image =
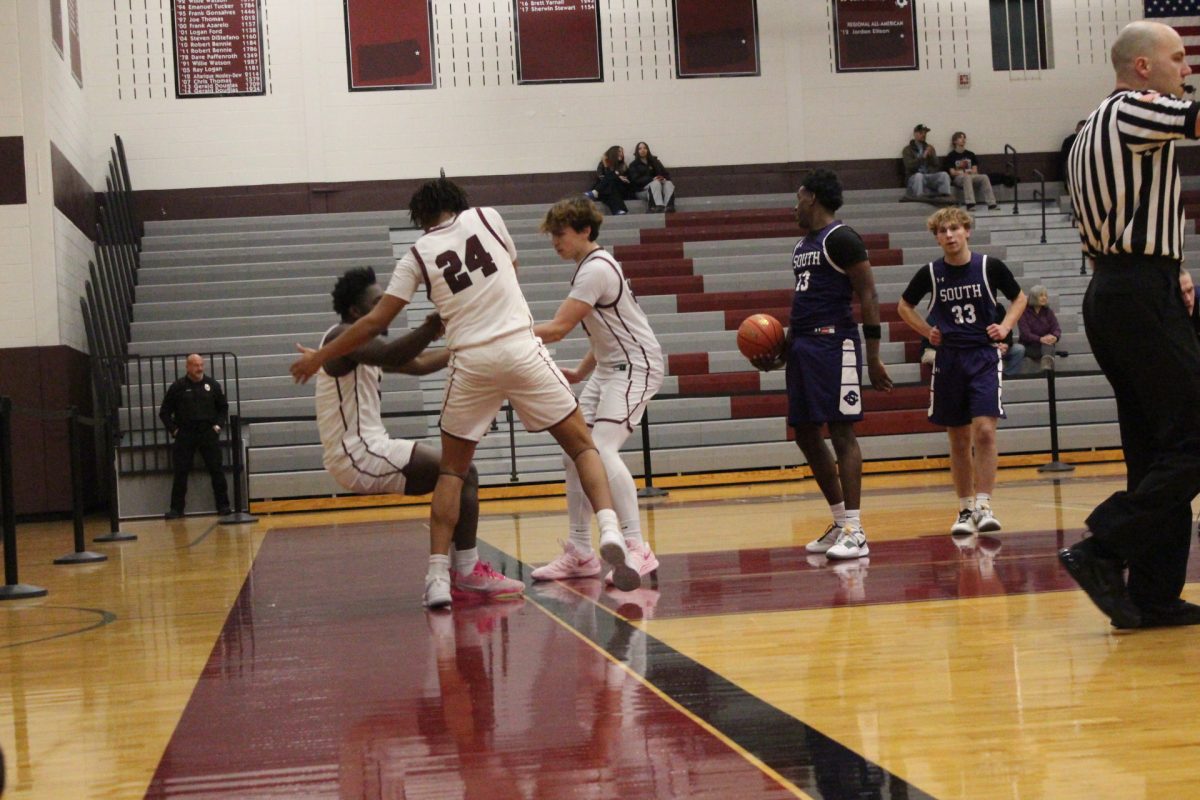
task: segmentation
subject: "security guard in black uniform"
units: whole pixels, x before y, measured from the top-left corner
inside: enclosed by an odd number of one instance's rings
[[[228,404],[220,384],[204,374],[205,362],[202,356],[193,353],[187,358],[185,375],[172,384],[165,395],[159,415],[174,440],[172,451],[174,474],[170,508],[166,515],[167,520],[183,517],[188,478],[195,452],[199,451],[211,478],[215,503],[221,516],[232,514],[230,506],[218,438],[227,416]]]

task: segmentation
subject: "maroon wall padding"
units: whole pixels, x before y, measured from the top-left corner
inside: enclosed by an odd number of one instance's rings
[[[787,415],[787,396],[782,393],[736,396],[730,398],[731,418],[736,419],[774,417],[782,417]]]
[[[902,265],[904,262],[902,249],[889,248],[887,249],[875,249],[869,250],[869,257],[870,261],[873,266],[885,266]]]
[[[9,137],[0,137],[0,205],[23,204],[27,202],[25,165],[22,136],[11,136]]]
[[[932,424],[927,418],[927,403],[924,408],[880,411],[864,414],[864,419],[854,425],[857,436],[893,435],[945,431],[943,427]]]
[[[922,337],[915,331],[905,323],[901,321],[884,322],[888,330],[888,340],[892,342],[902,341],[907,342],[919,342]]]
[[[61,151],[51,142],[50,149],[54,204],[88,239],[94,241],[96,237],[97,209],[97,193],[79,171]]]
[[[904,359],[906,363],[911,363],[919,361],[923,347],[922,349],[919,339],[915,341],[906,341],[904,344]]]
[[[871,412],[904,409],[927,409],[929,401],[929,391],[927,386],[922,385],[894,387],[891,392],[880,392],[864,386],[863,397],[863,407],[865,412]]]
[[[792,289],[780,289],[776,290],[761,290],[742,292],[712,292],[677,299],[677,312],[726,311],[732,309],[750,309],[756,311],[763,307],[789,307],[794,293]],[[742,320],[747,314],[742,314]],[[786,315],[781,321],[786,320]]]
[[[622,264],[622,268],[627,278],[645,278],[693,275],[693,259],[662,259],[660,260],[635,261]]]
[[[678,378],[679,394],[700,396],[736,394],[760,390],[760,373],[756,371],[749,372],[724,373],[697,375],[685,375]]]
[[[664,243],[651,245],[642,244],[636,245],[618,245],[612,248],[614,256],[624,264],[631,261],[641,261],[671,259],[680,259],[685,257],[683,243]]]
[[[686,354],[667,354],[667,371],[669,375],[676,376],[707,374],[709,369],[709,353],[690,353]]]
[[[73,404],[85,416],[89,416],[92,408],[87,356],[67,346],[0,348],[0,394],[11,397],[16,407],[62,412]],[[70,463],[65,420],[42,419],[17,413],[13,417],[14,506],[17,513],[23,515],[69,512],[71,508]],[[93,440],[89,429],[85,429],[81,438],[85,503],[92,507],[101,495],[99,477],[96,473]]]
[[[867,416],[879,412],[902,411],[918,411],[923,415],[927,409],[929,400],[927,386],[905,386],[894,388],[892,392],[878,392],[868,387],[863,387],[863,408]],[[731,397],[731,419],[756,418],[786,415],[787,405],[786,394],[782,392],[762,393]]]
[[[786,222],[794,223],[794,211],[789,208],[761,208],[757,209],[738,209],[703,211],[681,212],[666,215],[665,222],[668,228],[705,225],[744,224],[754,224]]]
[[[406,209],[412,194],[424,179],[379,180],[169,189],[136,191],[134,201],[139,220],[208,218]],[[681,197],[794,193],[807,171],[820,166],[837,171],[846,190],[895,188],[897,201],[904,192],[903,167],[899,158],[686,167],[671,163],[669,152],[663,155]],[[468,176],[450,176],[466,190],[473,205],[544,203],[548,206],[562,197],[588,189],[595,179],[594,170],[586,168],[569,172]],[[1034,170],[1039,170],[1052,179],[1059,177],[1059,151],[1020,154],[1021,180],[1032,183]],[[1200,148],[1181,148],[1175,154],[1185,174],[1200,172]],[[984,170],[1002,172],[1006,160],[1001,155],[981,155]],[[897,141],[897,151],[905,143]]]
[[[686,275],[684,276],[633,278],[629,280],[635,294],[642,296],[674,294],[684,296],[693,296],[704,292],[704,281],[703,276]]]

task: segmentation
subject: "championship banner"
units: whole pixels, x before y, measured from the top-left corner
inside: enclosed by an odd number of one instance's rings
[[[601,47],[599,33],[600,18],[597,0],[514,0],[514,12],[518,84],[577,82],[597,82],[603,80]]]
[[[756,0],[673,0],[677,78],[753,76],[760,74]]]
[[[171,0],[176,96],[181,99],[265,94],[262,23],[259,0]]]
[[[349,87],[351,91],[390,89],[431,88],[435,85],[432,33],[432,0],[345,0],[345,10]]]
[[[835,59],[836,71],[842,72],[918,70],[915,11],[913,0],[833,0]]]

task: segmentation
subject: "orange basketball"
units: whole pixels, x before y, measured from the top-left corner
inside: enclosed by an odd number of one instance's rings
[[[746,318],[738,328],[737,344],[739,350],[746,358],[751,359],[761,356],[780,356],[785,336],[784,328],[779,321],[770,315],[759,313]]]

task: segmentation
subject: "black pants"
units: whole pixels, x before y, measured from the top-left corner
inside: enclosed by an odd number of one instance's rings
[[[1179,597],[1184,584],[1191,537],[1191,501],[1200,491],[1200,348],[1179,293],[1179,262],[1165,258],[1115,256],[1099,258],[1083,302],[1085,329],[1095,357],[1114,390],[1127,472],[1127,490],[1116,492],[1097,507],[1086,521],[1101,547],[1128,563],[1130,596],[1142,609],[1172,603]]]
[[[180,429],[172,447],[172,455],[174,474],[171,498],[171,509],[181,513],[185,507],[188,477],[196,451],[200,452],[201,457],[210,476],[215,503],[218,510],[230,507],[225,477],[222,468],[222,459],[219,444],[219,434],[213,430],[211,424],[204,424],[184,427]]]

